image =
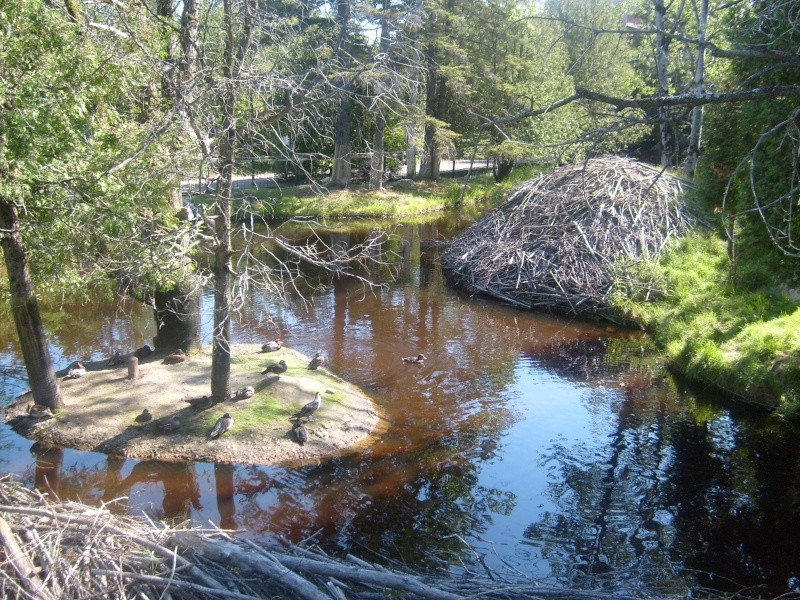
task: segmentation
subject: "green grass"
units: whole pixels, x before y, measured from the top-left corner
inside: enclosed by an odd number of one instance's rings
[[[674,366],[692,379],[710,384],[753,401],[788,410],[794,404],[800,402],[800,305],[790,297],[780,279],[771,275],[770,265],[762,263],[763,256],[740,258],[740,282],[742,272],[756,271],[760,274],[758,286],[753,286],[750,278],[734,286],[731,282],[725,243],[711,232],[695,232],[686,238],[657,264],[649,264],[641,275],[664,291],[656,301],[648,302],[641,299],[620,299],[618,307],[630,320],[640,323],[651,332]]]
[[[365,185],[354,185],[344,190],[322,190],[305,185],[238,191],[234,203],[233,211],[245,209],[270,221],[279,221],[291,218],[310,217],[325,219],[360,218],[404,218],[435,213],[454,208],[477,205],[497,205],[503,201],[513,186],[536,175],[540,171],[531,167],[516,168],[508,179],[500,184],[495,183],[490,175],[481,175],[468,179],[443,179],[436,181],[418,180],[388,183],[383,191],[369,190]],[[209,205],[213,200],[213,196],[195,195],[194,202]]]
[[[345,395],[342,389],[342,384],[338,379],[323,371],[311,371],[306,368],[309,360],[297,358],[294,353],[285,350],[266,354],[254,354],[234,355],[231,359],[231,379],[235,382],[238,374],[259,373],[269,364],[283,359],[287,364],[287,375],[314,379],[320,383],[320,390],[331,390],[335,393],[324,393],[324,402],[329,405],[342,403]],[[261,431],[265,423],[277,421],[286,421],[288,430],[289,426],[287,419],[299,409],[301,405],[285,405],[275,396],[272,388],[268,386],[257,391],[252,398],[235,404],[235,411],[231,411],[235,418],[236,426],[227,436],[232,437],[246,437]],[[199,413],[187,425],[186,430],[193,435],[207,436],[217,419],[231,406],[219,405],[212,409]],[[311,400],[313,395],[309,395],[307,401]]]

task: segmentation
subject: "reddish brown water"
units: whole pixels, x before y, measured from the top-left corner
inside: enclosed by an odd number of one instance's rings
[[[371,560],[397,559],[414,568],[489,569],[510,578],[527,577],[585,588],[683,594],[690,588],[738,589],[748,586],[768,596],[786,592],[789,579],[800,574],[800,438],[778,419],[715,394],[701,394],[680,385],[649,356],[647,340],[632,332],[523,312],[459,294],[447,287],[438,265],[438,250],[426,242],[450,235],[444,224],[404,228],[400,280],[384,289],[367,291],[353,282],[334,281],[309,305],[278,306],[254,293],[234,328],[235,341],[260,342],[277,337],[303,353],[326,352],[331,370],[361,386],[382,405],[391,427],[365,452],[299,468],[148,462],[115,459],[94,453],[42,449],[0,427],[0,469],[31,486],[91,502],[114,502],[118,510],[235,529],[252,538],[314,539],[330,552],[351,552]],[[46,319],[58,368],[77,358],[100,359],[118,346],[133,349],[153,337],[152,314],[139,305],[51,306]],[[24,388],[24,375],[11,325],[0,323],[0,391],[8,400]],[[211,295],[204,297],[202,335],[209,341]],[[421,352],[430,358],[422,365],[404,365],[399,358]]]

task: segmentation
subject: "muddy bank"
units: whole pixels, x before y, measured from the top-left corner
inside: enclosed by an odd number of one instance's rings
[[[66,407],[50,420],[36,421],[25,416],[25,408],[32,400],[29,393],[21,396],[6,412],[6,419],[23,435],[46,444],[136,458],[142,460],[234,462],[244,464],[302,463],[359,449],[368,444],[382,427],[376,405],[358,389],[324,369],[308,370],[309,358],[285,347],[276,352],[262,353],[258,345],[237,345],[232,348],[232,391],[251,385],[256,393],[250,398],[220,403],[205,409],[196,408],[186,401],[210,394],[211,347],[189,355],[183,363],[170,365],[162,363],[164,356],[152,355],[140,362],[140,378],[128,381],[126,366],[108,367],[102,362],[87,364],[87,374],[80,379],[59,381]],[[308,439],[302,446],[292,438],[289,417],[313,398],[317,391],[323,396],[322,406],[307,425]],[[219,439],[209,440],[208,436],[218,418],[227,412],[234,418],[234,426]],[[283,359],[289,368],[282,375],[261,375],[266,366]],[[174,416],[180,420],[177,431],[164,432],[155,421]],[[147,408],[153,416],[153,421],[139,424],[134,419]]]

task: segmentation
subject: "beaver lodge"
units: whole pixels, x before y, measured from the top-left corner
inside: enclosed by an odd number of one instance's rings
[[[683,181],[656,168],[624,157],[605,156],[561,167],[525,184],[514,192],[505,204],[488,214],[453,240],[443,256],[443,264],[449,280],[468,291],[484,294],[526,308],[573,314],[591,314],[613,318],[610,296],[615,286],[624,281],[630,286],[630,268],[640,262],[657,258],[671,241],[688,230],[693,220],[682,202]],[[638,290],[649,295],[650,289]]]

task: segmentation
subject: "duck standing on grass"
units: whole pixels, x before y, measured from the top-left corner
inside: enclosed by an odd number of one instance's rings
[[[310,370],[315,370],[322,365],[325,361],[325,356],[321,352],[317,352],[310,362],[307,368]]]
[[[265,370],[260,373],[262,374],[273,373],[280,374],[286,372],[288,368],[287,363],[283,360],[281,360],[277,363],[273,363],[267,366]]]
[[[80,362],[76,361],[71,367],[68,371],[64,379],[77,379],[83,377],[87,373],[85,366]]]
[[[211,432],[208,439],[215,439],[220,437],[221,435],[230,430],[234,422],[233,418],[229,413],[225,413],[223,416],[218,419]]]
[[[313,414],[320,408],[322,400],[322,395],[317,391],[313,400],[305,405],[298,411],[290,417],[290,421],[295,421],[299,422],[299,420],[305,418],[309,420],[313,420]]]

